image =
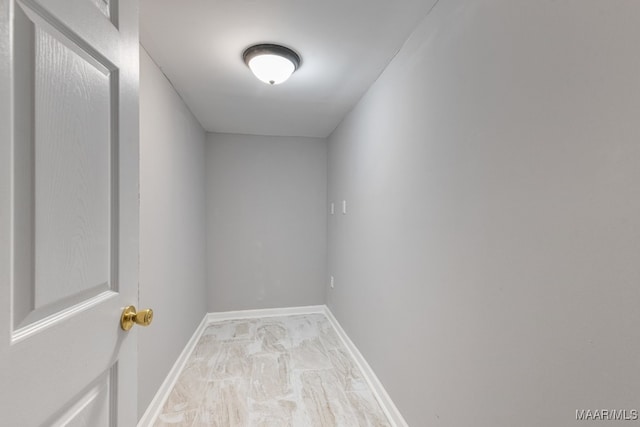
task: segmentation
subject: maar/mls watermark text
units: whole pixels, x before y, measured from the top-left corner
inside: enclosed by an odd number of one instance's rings
[[[624,409],[620,410],[616,409],[576,409],[576,420],[581,421],[635,421],[639,419],[639,413],[637,409],[629,409],[631,410]]]

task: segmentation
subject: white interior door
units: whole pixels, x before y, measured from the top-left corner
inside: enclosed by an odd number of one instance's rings
[[[0,425],[16,427],[60,425],[81,426],[134,426],[136,422],[136,328],[126,333],[119,328],[120,315],[125,306],[137,303],[138,277],[138,22],[136,0],[0,0],[0,387]]]

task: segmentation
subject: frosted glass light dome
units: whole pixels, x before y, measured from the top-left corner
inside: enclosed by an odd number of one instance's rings
[[[244,61],[258,79],[268,84],[273,85],[279,84],[287,80],[300,65],[300,57],[292,50],[279,45],[267,44],[262,44],[249,47],[243,54]]]
[[[295,66],[289,59],[276,55],[266,54],[256,56],[249,61],[248,66],[256,77],[260,80],[271,85],[275,84],[279,84],[287,80],[295,70]]]

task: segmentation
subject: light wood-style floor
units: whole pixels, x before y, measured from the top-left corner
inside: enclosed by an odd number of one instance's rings
[[[389,423],[362,375],[325,316],[320,314],[224,321],[213,324],[206,329],[186,365],[162,410],[155,426],[276,427],[330,427],[335,426],[354,427],[358,426],[389,427]]]

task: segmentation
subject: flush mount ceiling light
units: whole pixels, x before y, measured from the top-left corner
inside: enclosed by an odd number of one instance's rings
[[[245,50],[243,54],[244,61],[258,79],[268,84],[272,85],[279,84],[285,81],[299,68],[301,60],[299,55],[292,50],[281,45],[269,44],[259,44],[250,47]]]

